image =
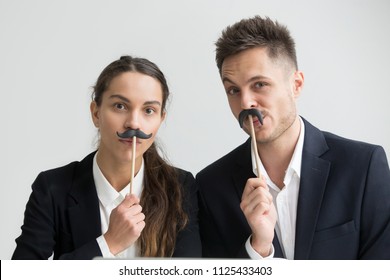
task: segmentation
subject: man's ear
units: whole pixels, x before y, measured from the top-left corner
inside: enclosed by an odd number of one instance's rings
[[[92,119],[95,126],[95,127],[99,128],[99,108],[96,102],[94,101],[92,101],[90,105],[90,110]]]
[[[302,71],[298,71],[298,69],[294,74],[293,76],[294,80],[293,88],[294,98],[298,98],[299,97],[304,85],[304,75]]]

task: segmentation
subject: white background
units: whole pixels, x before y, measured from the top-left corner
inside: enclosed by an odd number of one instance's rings
[[[214,60],[214,44],[223,28],[243,18],[259,15],[268,16],[287,25],[296,41],[299,67],[305,73],[306,83],[298,104],[300,114],[318,127],[346,137],[382,145],[390,155],[390,94],[389,90],[390,42],[390,0],[271,1],[267,0],[208,1],[204,0],[124,1],[112,0],[108,1],[0,0],[0,142],[0,212],[1,218],[0,243],[0,259],[9,259],[15,247],[14,239],[19,235],[25,206],[34,180],[40,171],[63,165],[82,158],[95,149],[96,132],[91,120],[89,110],[91,87],[104,67],[124,54],[146,57],[156,63],[166,75],[173,95],[168,110],[168,117],[159,132],[159,140],[172,163],[195,174],[204,167],[243,142],[246,136],[230,112]]]

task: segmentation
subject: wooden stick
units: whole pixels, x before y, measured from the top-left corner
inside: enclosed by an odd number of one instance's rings
[[[250,129],[252,146],[255,153],[255,157],[257,173],[257,177],[260,178],[261,178],[260,167],[260,159],[258,153],[257,145],[256,141],[255,132],[254,128],[252,115],[249,115]]]
[[[135,166],[136,150],[136,136],[133,136],[132,147],[132,160],[131,173],[130,190],[130,194],[134,193],[133,192],[133,183],[135,170]]]

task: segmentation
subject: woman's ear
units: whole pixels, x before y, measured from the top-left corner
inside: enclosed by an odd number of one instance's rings
[[[161,118],[161,122],[163,122],[165,119],[166,118],[166,114],[167,114],[165,110],[162,112]]]
[[[90,105],[90,110],[92,119],[94,124],[96,128],[99,128],[99,108],[96,102],[94,101],[92,101]]]

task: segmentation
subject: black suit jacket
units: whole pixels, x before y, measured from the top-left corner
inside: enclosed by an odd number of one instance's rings
[[[302,160],[300,185],[297,212],[295,250],[294,259],[390,259],[390,172],[385,153],[382,147],[346,139],[319,130],[305,120],[305,133]],[[255,177],[252,171],[250,151],[250,138],[248,141],[217,161],[207,167],[198,174],[196,180],[199,187],[200,203],[199,215],[203,253],[205,257],[248,257],[244,245],[251,232],[250,228],[239,206],[244,187],[248,178]],[[275,233],[274,244],[276,257],[284,257]]]
[[[22,233],[16,240],[17,246],[12,257],[14,259],[48,259],[54,252],[54,259],[90,259],[102,255],[96,240],[102,234],[99,207],[99,202],[93,177],[92,168],[94,152],[80,162],[73,162],[66,166],[40,173],[32,186],[33,190],[26,207]],[[179,180],[183,187],[185,196],[184,207],[189,216],[188,226],[179,233],[176,242],[174,257],[201,257],[201,248],[197,216],[198,212],[197,199],[197,190],[194,179],[191,173],[178,169],[179,175]]]

